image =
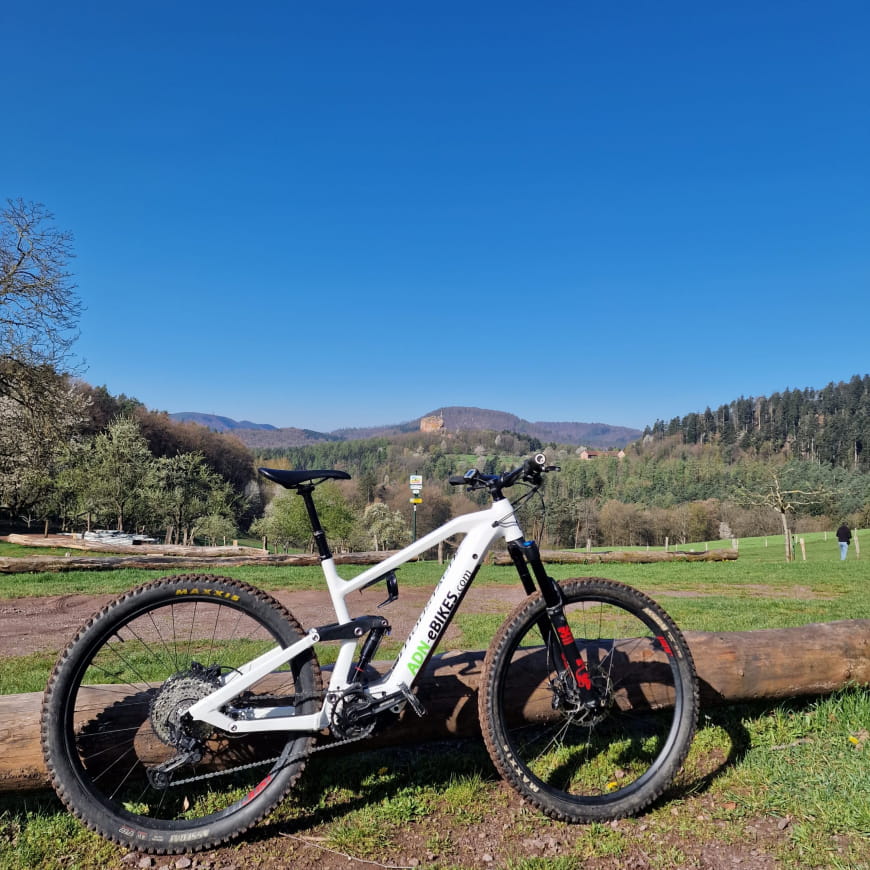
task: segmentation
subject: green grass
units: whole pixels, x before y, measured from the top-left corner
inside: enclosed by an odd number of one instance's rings
[[[0,798],[0,870],[19,870],[26,868],[50,870],[63,867],[78,870],[98,870],[113,865],[117,858],[118,850],[95,834],[85,829],[74,817],[60,810],[57,800],[40,796],[21,798]]]
[[[43,556],[64,557],[68,555],[92,555],[90,551],[86,552],[72,549],[53,547],[36,547],[7,542],[8,541],[0,541],[0,557],[7,558],[13,558],[29,556]],[[107,555],[109,554],[92,554],[94,555]]]
[[[550,565],[549,572],[558,579],[579,576],[604,576],[638,587],[659,601],[684,630],[736,631],[799,626],[807,623],[870,617],[870,585],[867,581],[870,540],[863,560],[854,559],[854,547],[847,562],[840,562],[834,535],[806,534],[807,561],[783,562],[782,538],[758,538],[741,540],[739,560],[718,562],[628,564]],[[115,571],[78,571],[74,572],[0,575],[0,598],[69,594],[119,594],[134,586],[171,573],[193,573],[183,569],[175,572],[126,569]],[[268,590],[321,589],[327,595],[320,567],[254,566],[216,567],[208,572],[236,578]],[[0,664],[0,693],[39,691],[43,687],[58,649],[34,655],[4,659]],[[485,649],[504,614],[473,614],[460,609],[456,620],[462,636],[456,647],[464,649]],[[446,567],[434,562],[411,562],[398,572],[400,588],[434,586]],[[486,565],[474,582],[479,585],[517,584],[514,568]],[[396,653],[403,639],[395,636],[385,641],[378,656],[385,659]],[[340,566],[341,575],[349,579],[365,569],[358,566]],[[334,660],[334,648],[322,647],[318,650],[325,665]],[[728,543],[720,541],[710,543],[711,549]],[[0,544],[0,556],[5,548],[14,545]]]
[[[817,867],[870,868],[870,739],[870,691],[858,689],[843,691],[827,698],[805,702],[793,701],[775,705],[723,709],[703,722],[693,752],[701,752],[707,733],[718,728],[737,751],[738,760],[713,781],[712,792],[722,810],[722,818],[737,824],[759,817],[780,820],[788,832],[781,850],[785,867]]]
[[[808,560],[801,561],[801,550],[797,547],[797,562],[785,563],[782,537],[740,539],[739,560],[724,562],[628,564],[553,565],[549,569],[554,576],[561,577],[596,574],[633,582],[643,589],[661,587],[675,590],[732,581],[741,585],[758,584],[792,586],[798,584],[816,584],[821,590],[843,578],[850,585],[870,558],[870,534],[867,539],[863,561],[855,559],[855,548],[850,548],[849,559],[842,564],[833,534],[812,533],[804,535]],[[72,571],[60,573],[0,574],[0,599],[77,593],[84,594],[117,593],[169,573],[193,573],[190,569],[180,568],[174,572],[169,569],[151,570],[126,568],[112,571]],[[219,560],[213,569],[197,569],[196,573],[213,573],[236,578],[268,590],[326,588],[319,566],[221,566]],[[435,584],[445,568],[434,561],[408,563],[398,573],[401,585],[426,586]],[[516,583],[516,577],[512,567],[486,565],[475,583]],[[0,542],[0,556],[26,555],[16,545]],[[342,577],[351,578],[366,569],[361,566],[339,566]],[[731,548],[728,541],[707,542],[710,549]],[[703,550],[706,544],[700,543],[679,548]],[[46,553],[38,548],[28,548],[31,553]]]
[[[314,756],[298,786],[275,812],[262,834],[301,833],[333,849],[365,860],[404,865],[408,852],[396,851],[396,843],[410,836],[438,857],[431,867],[462,867],[458,842],[474,839],[493,813],[503,811],[512,823],[498,833],[511,844],[511,868],[575,867],[643,852],[651,867],[697,866],[688,857],[696,843],[743,843],[753,825],[783,830],[767,847],[783,870],[814,868],[870,869],[870,737],[870,693],[851,689],[820,700],[724,707],[704,714],[684,773],[664,801],[642,816],[612,825],[563,826],[527,809],[513,809],[508,791],[499,781],[478,740],[436,745],[431,751],[409,747],[339,756]],[[46,870],[118,866],[124,851],[111,847],[73,821],[51,795],[0,797],[0,870],[24,867]],[[527,838],[560,840],[559,855],[549,859],[523,857],[523,843]]]
[[[783,826],[775,845],[777,865],[788,870],[808,867],[870,870],[870,691],[852,688],[823,699],[705,709],[684,774],[668,799],[643,817],[610,826],[562,827],[530,811],[520,812],[502,836],[516,838],[510,868],[571,867],[643,852],[652,868],[687,864],[691,846],[699,842],[742,843],[752,825]],[[471,741],[429,750],[397,749],[346,756],[314,756],[300,784],[274,815],[280,830],[310,832],[331,848],[366,859],[402,863],[402,854],[391,851],[398,836],[413,831],[442,867],[460,866],[456,834],[471,837],[493,808],[504,807],[507,796],[479,742]],[[737,562],[631,565],[551,566],[553,576],[602,575],[638,586],[661,602],[684,629],[722,631],[783,627],[848,618],[870,618],[870,585],[867,581],[870,539],[863,559],[840,563],[834,536],[806,535],[807,560],[784,564],[781,538],[742,540]],[[52,795],[6,795],[0,799],[0,870],[24,867],[41,869],[114,867],[123,855],[71,819]],[[118,572],[76,572],[54,575],[5,575],[0,578],[0,598],[20,595],[118,592],[167,572],[124,571]],[[318,568],[257,567],[214,570],[271,589],[325,588]],[[40,690],[55,655],[48,652],[0,662],[0,681],[7,692]],[[457,647],[484,649],[502,615],[460,612],[455,623],[461,632]],[[522,838],[545,835],[568,839],[560,859],[523,857]],[[399,573],[400,587],[433,586],[445,568],[434,563],[411,563]],[[486,566],[476,583],[516,583],[512,569]],[[402,638],[391,638],[379,657],[388,658]],[[345,577],[363,569],[340,568]]]
[[[844,834],[854,832],[870,838],[870,737],[870,694],[856,691],[840,693],[833,697],[806,705],[785,702],[755,722],[752,750],[729,779],[727,793],[742,804],[746,811],[784,816],[796,813],[802,825],[817,825],[824,830]],[[795,795],[799,795],[799,812],[795,805]],[[769,789],[772,782],[776,783],[776,789]]]
[[[56,653],[46,652],[0,659],[0,694],[14,694],[28,692],[43,691],[47,682],[48,676],[58,657]]]

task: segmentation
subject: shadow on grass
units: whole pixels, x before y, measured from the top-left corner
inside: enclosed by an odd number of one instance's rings
[[[282,809],[275,810],[278,818],[267,821],[245,835],[251,841],[265,840],[278,835],[296,835],[338,822],[359,810],[393,800],[404,792],[415,789],[431,789],[439,794],[464,777],[478,777],[483,783],[497,783],[501,781],[480,738],[467,738],[419,745],[363,751],[353,755],[322,755],[311,760],[297,787],[287,799],[284,814],[296,811],[297,816],[281,819]],[[750,736],[745,722],[780,705],[758,705],[724,708],[702,713],[702,727],[720,729],[727,737],[727,751],[710,758],[711,766],[688,776],[684,773],[652,806],[657,807],[672,801],[684,800],[708,790],[714,781],[743,758],[750,747]]]
[[[339,822],[359,810],[395,800],[404,793],[427,788],[439,795],[464,778],[476,778],[485,784],[499,783],[500,779],[479,737],[414,745],[365,750],[363,742],[356,753],[329,751],[312,756],[296,787],[276,809],[272,817],[241,836],[237,843],[265,841],[283,834],[296,835]],[[699,734],[708,729],[716,729],[726,736],[717,738],[720,748],[702,759],[706,763],[685,771],[653,806],[661,806],[673,801],[681,801],[706,792],[718,779],[742,760],[751,747],[750,733],[751,723],[784,708],[795,711],[812,706],[818,699],[808,698],[772,703],[760,702],[702,709]],[[48,816],[66,814],[66,810],[51,791],[0,794],[0,840],[11,841],[28,825],[28,815]]]
[[[467,738],[412,746],[392,747],[343,755],[326,753],[311,759],[296,789],[288,796],[284,810],[277,809],[273,820],[265,822],[245,836],[251,840],[263,840],[283,834],[294,835],[337,822],[360,810],[394,800],[404,792],[420,789],[431,789],[439,793],[445,791],[459,779],[475,777],[486,783],[497,783],[501,779],[492,764],[481,739]],[[290,819],[280,817],[293,812],[299,813]]]

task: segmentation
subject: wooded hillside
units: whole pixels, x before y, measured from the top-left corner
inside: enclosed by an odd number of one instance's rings
[[[748,450],[767,456],[778,454],[824,464],[866,470],[870,467],[870,455],[865,449],[870,443],[870,375],[855,375],[847,382],[830,383],[822,389],[785,390],[766,397],[741,397],[712,411],[708,406],[702,414],[694,412],[668,422],[658,421],[643,434],[659,439],[676,435],[686,444],[700,444],[718,441],[732,456],[739,450]]]
[[[249,426],[221,417],[186,412],[169,415],[173,419],[182,422],[196,422],[218,431],[230,431],[245,444],[254,449],[280,448],[306,446],[331,441],[367,440],[373,438],[391,438],[420,431],[423,421],[436,421],[444,433],[457,433],[463,431],[505,431],[524,435],[544,441],[601,448],[624,446],[640,437],[640,430],[601,423],[527,421],[511,413],[474,407],[451,406],[436,409],[421,417],[400,423],[377,426],[340,428],[329,433],[294,427],[278,428],[266,425]]]
[[[529,422],[508,413],[478,408],[443,407],[418,420],[379,430],[346,430],[332,434],[285,429],[278,449],[261,440],[254,453],[237,438],[191,422],[179,423],[129,397],[94,388],[74,376],[72,353],[80,305],[69,268],[71,236],[53,225],[53,216],[40,205],[11,199],[0,212],[0,280],[5,329],[0,348],[0,517],[6,526],[83,531],[101,527],[130,531],[186,545],[203,538],[217,544],[240,533],[266,535],[296,549],[308,546],[310,533],[296,497],[285,498],[256,477],[256,464],[345,469],[354,479],[318,490],[324,524],[341,548],[376,549],[404,543],[412,532],[422,534],[482,500],[446,483],[450,476],[474,467],[486,473],[502,472],[542,448],[563,471],[550,477],[542,498],[525,504],[524,527],[550,547],[676,543],[782,532],[787,542],[800,523],[831,530],[847,517],[853,525],[870,525],[870,455],[864,449],[870,435],[870,375],[856,375],[847,382],[735,400],[718,408],[655,424],[619,453],[580,449],[628,442],[636,432],[596,424]],[[409,475],[423,476],[423,501],[409,507]],[[315,438],[312,446],[286,447],[288,432],[298,445]]]
[[[855,527],[870,526],[870,474],[864,449],[870,378],[855,376],[850,382],[734,403],[653,427],[623,451],[585,451],[579,446],[512,431],[435,428],[364,439],[330,440],[299,447],[249,449],[234,437],[191,423],[178,423],[132,399],[79,383],[77,390],[83,409],[78,423],[69,422],[70,435],[51,456],[24,457],[1,476],[8,520],[29,519],[54,528],[123,527],[170,541],[220,543],[240,535],[265,536],[283,549],[309,546],[308,522],[298,505],[272,502],[277,493],[256,477],[256,466],[335,468],[350,472],[352,481],[320,491],[326,529],[340,550],[374,550],[406,544],[414,525],[421,536],[454,515],[473,509],[480,499],[446,483],[449,477],[473,467],[490,474],[514,466],[541,449],[562,471],[549,477],[542,496],[524,507],[523,526],[550,548],[673,544],[796,531],[831,531],[845,518]],[[423,499],[414,511],[409,504],[409,476],[423,476]],[[9,451],[22,442],[19,429],[9,431]],[[471,415],[466,424],[478,422],[471,409],[454,409]],[[785,492],[802,496],[776,502]]]
[[[821,407],[826,412],[815,415],[813,457],[797,455],[794,438],[784,435],[777,443],[773,422],[788,419],[781,396],[751,400],[754,417],[746,417],[744,429],[719,432],[707,427],[702,438],[695,424],[700,415],[688,416],[668,427],[657,424],[620,455],[608,451],[586,460],[578,447],[507,431],[414,432],[359,441],[332,442],[283,450],[255,450],[257,464],[341,468],[352,474],[358,499],[386,501],[393,510],[408,518],[408,480],[411,473],[424,476],[424,497],[417,516],[422,531],[428,531],[438,520],[469,506],[468,498],[445,483],[450,476],[473,466],[491,473],[518,463],[522,457],[541,449],[563,469],[548,479],[544,495],[545,513],[537,500],[528,506],[535,532],[551,547],[651,545],[766,534],[782,534],[784,517],[793,531],[832,531],[846,517],[853,526],[870,526],[870,481],[860,434],[867,427],[868,378],[854,378],[848,383],[799,394],[808,397],[802,413]],[[840,444],[839,461],[820,445]],[[811,396],[826,397],[827,405],[812,404]],[[786,515],[777,499],[789,494]],[[730,411],[720,409],[720,418],[729,418]],[[743,399],[733,405],[745,410]]]

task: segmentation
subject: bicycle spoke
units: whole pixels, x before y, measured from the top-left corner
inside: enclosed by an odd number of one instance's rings
[[[571,581],[565,586],[563,609],[589,677],[589,687],[580,692],[572,672],[566,671],[553,641],[541,643],[542,600],[534,597],[519,607],[503,627],[494,644],[495,655],[487,658],[481,724],[489,751],[503,776],[533,803],[555,817],[576,820],[613,818],[634,812],[654,799],[672,778],[689,747],[697,706],[697,687],[685,644],[675,628],[668,628],[668,645],[678,646],[682,657],[666,654],[659,638],[667,619],[656,605],[635,591],[611,581]],[[656,607],[656,620],[647,615]]]
[[[94,826],[114,837],[122,826],[153,831],[157,843],[166,824],[203,837],[249,825],[277,801],[300,774],[312,736],[276,733],[252,734],[232,738],[185,716],[187,708],[222,685],[224,675],[276,646],[290,646],[302,637],[302,629],[265,595],[235,581],[203,577],[201,594],[188,578],[160,581],[121,597],[67,651],[50,684],[44,728],[49,735],[49,760],[54,777],[70,777],[80,782],[89,796],[74,804],[75,813],[94,819]],[[310,650],[243,691],[226,708],[229,715],[247,716],[244,708],[283,705],[290,698],[301,715],[314,711],[322,696],[318,670]],[[293,756],[294,762],[276,767],[279,758]],[[78,787],[60,792],[70,802]]]

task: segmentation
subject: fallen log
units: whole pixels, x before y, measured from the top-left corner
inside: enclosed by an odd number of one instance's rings
[[[114,542],[110,539],[89,539],[71,534],[30,534],[12,533],[0,539],[12,543],[30,547],[46,547],[102,553],[131,554],[137,555],[146,552],[153,555],[162,555],[216,557],[250,555],[260,555],[267,552],[261,548],[235,545],[211,546],[173,544],[160,544],[153,541],[128,544]]]
[[[134,555],[100,556],[44,556],[40,555],[0,558],[0,574],[33,573],[47,572],[58,573],[83,570],[102,571],[129,568],[164,570],[250,566],[314,566],[320,564],[319,556],[312,554],[269,554],[204,556],[176,555],[161,553],[143,553]],[[568,551],[542,551],[542,561],[554,564],[630,563],[649,563],[665,561],[720,561],[737,559],[738,551],[723,549],[697,552],[665,551],[614,551],[599,553],[591,553]],[[344,554],[333,554],[336,564],[371,565],[379,562],[395,551],[381,551]],[[497,553],[491,556],[491,564],[508,565],[513,564],[506,553]]]
[[[192,557],[148,553],[143,555],[103,556],[70,556],[64,557],[36,555],[32,556],[0,558],[0,574],[37,573],[45,572],[58,573],[82,570],[95,571],[105,571],[123,568],[135,568],[173,571],[182,568],[207,568],[212,570],[246,565],[299,566],[311,566],[320,564],[319,556],[312,554],[265,554],[249,556]],[[336,564],[370,565],[378,563],[390,554],[381,551],[334,555]]]
[[[596,552],[574,551],[559,551],[547,550],[541,551],[542,560],[547,563],[558,564],[638,563],[716,561],[736,560],[740,554],[735,549],[715,549],[702,551],[681,551],[637,550]],[[493,563],[499,565],[512,565],[511,557],[505,553],[498,553],[493,558]]]
[[[823,695],[851,685],[870,685],[870,620],[851,620],[829,623],[818,623],[795,628],[723,633],[686,632],[697,668],[702,707],[759,700],[774,701],[793,697]],[[396,725],[355,748],[414,743],[478,734],[477,692],[484,652],[450,652],[434,657],[416,690],[429,715],[419,718],[412,713],[404,716]],[[48,781],[41,754],[39,728],[41,693],[0,695],[0,791],[47,788]],[[521,707],[526,718],[539,718],[552,715],[548,694],[529,684]],[[137,750],[158,757],[166,748],[147,744],[147,735],[137,745]],[[141,698],[130,703],[131,717],[134,708]],[[378,670],[385,670],[390,666],[383,662]]]

